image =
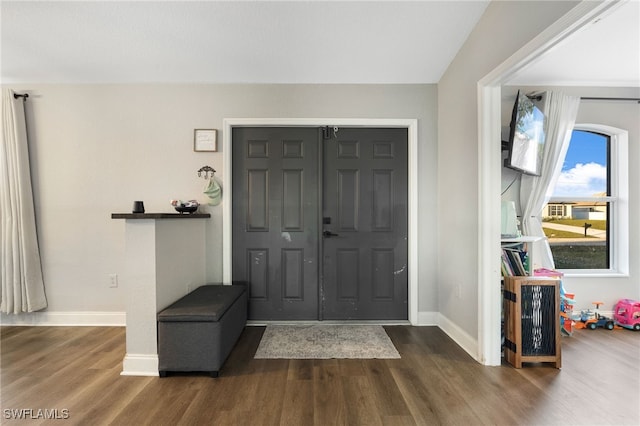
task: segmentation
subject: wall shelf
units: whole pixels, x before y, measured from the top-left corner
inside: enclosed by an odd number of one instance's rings
[[[544,240],[547,237],[525,236],[509,238],[501,238],[501,244],[502,248],[508,248],[512,246],[516,246],[523,245],[523,251],[527,252],[528,262],[527,275],[532,276],[534,273],[534,263],[532,253],[532,249],[531,245],[536,242]]]

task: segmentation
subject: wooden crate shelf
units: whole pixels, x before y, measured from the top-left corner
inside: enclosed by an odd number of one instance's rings
[[[560,280],[543,277],[515,276],[505,278],[504,282],[505,358],[507,362],[517,368],[521,368],[523,363],[553,363],[556,368],[561,368],[560,315]]]

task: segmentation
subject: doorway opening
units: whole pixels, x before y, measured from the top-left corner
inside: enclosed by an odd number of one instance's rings
[[[479,202],[478,221],[479,227],[478,250],[479,287],[478,296],[478,337],[477,360],[483,364],[496,366],[501,364],[501,309],[502,297],[500,287],[494,284],[500,281],[500,202],[501,162],[500,145],[494,142],[501,139],[501,86],[507,82],[522,69],[601,15],[620,6],[619,2],[598,2],[582,1],[542,33],[511,56],[479,81],[478,90],[479,160],[478,158]]]

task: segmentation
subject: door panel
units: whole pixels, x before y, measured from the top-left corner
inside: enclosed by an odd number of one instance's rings
[[[314,320],[318,318],[318,237],[319,233],[318,206],[318,130],[311,128],[234,128],[232,138],[233,210],[233,268],[232,273],[233,281],[248,281],[250,298],[249,318],[261,320],[282,320],[301,319]]]
[[[407,248],[408,225],[407,170],[408,158],[406,129],[339,129],[337,137],[324,141],[323,232],[323,288],[322,311],[323,319],[389,319],[400,320],[408,318],[408,299]]]
[[[407,165],[407,129],[377,129],[342,128],[330,139],[322,140],[319,129],[309,128],[234,128],[232,137],[233,197],[233,281],[248,281],[250,298],[249,318],[254,320],[385,319],[401,320],[408,318],[407,234],[408,230]]]

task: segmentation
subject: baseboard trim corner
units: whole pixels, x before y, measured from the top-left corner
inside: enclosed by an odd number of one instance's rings
[[[123,370],[120,375],[127,376],[159,376],[159,360],[157,354],[126,354],[123,360]]]
[[[438,312],[438,327],[442,330],[475,360],[480,363],[478,347],[478,341],[445,316]]]

